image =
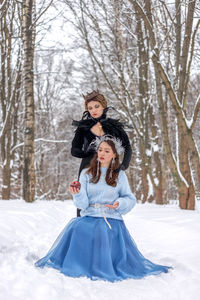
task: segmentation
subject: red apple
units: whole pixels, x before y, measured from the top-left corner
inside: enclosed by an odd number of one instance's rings
[[[73,181],[70,185],[70,187],[75,187],[79,189],[81,188],[81,185],[79,181]]]

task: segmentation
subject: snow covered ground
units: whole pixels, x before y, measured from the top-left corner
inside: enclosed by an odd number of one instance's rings
[[[182,211],[176,205],[158,206],[151,204],[138,204],[129,214],[124,217],[127,227],[141,252],[153,262],[173,266],[173,270],[168,273],[137,280],[131,279],[114,283],[102,281],[92,281],[86,278],[76,279],[64,276],[56,270],[47,268],[39,269],[34,267],[34,262],[39,258],[45,255],[60,232],[66,224],[77,213],[71,201],[40,201],[30,204],[20,200],[0,201],[0,300],[69,300],[73,299],[86,300],[120,300],[124,299],[139,300],[200,300],[200,211]]]

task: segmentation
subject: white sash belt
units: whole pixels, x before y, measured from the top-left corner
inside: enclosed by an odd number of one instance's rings
[[[112,228],[105,215],[105,210],[104,212],[105,204],[95,203],[96,204],[91,204],[88,206],[96,208],[101,208],[101,212],[104,219],[109,228],[112,229]]]

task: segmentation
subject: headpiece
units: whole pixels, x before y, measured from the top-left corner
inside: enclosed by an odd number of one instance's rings
[[[122,143],[120,139],[109,135],[104,135],[100,137],[96,137],[96,139],[90,143],[89,147],[91,150],[91,148],[95,150],[97,152],[99,147],[102,142],[106,142],[106,141],[110,140],[114,143],[117,154],[120,155],[124,152],[124,146],[123,148]]]
[[[87,95],[82,94],[82,95],[86,102],[87,101],[92,100],[92,99],[98,95],[99,95],[99,91],[98,88],[95,92],[95,90],[90,93],[85,94]]]
[[[107,106],[107,101],[104,96],[103,94],[99,93],[99,92],[98,88],[97,90],[94,90],[90,93],[85,94],[87,95],[82,94],[83,97],[85,101],[85,109],[87,112],[87,106],[89,102],[93,100],[96,101],[98,101],[105,109]]]

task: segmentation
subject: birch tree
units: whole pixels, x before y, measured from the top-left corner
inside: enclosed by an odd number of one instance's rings
[[[25,112],[25,119],[24,142],[24,159],[23,182],[23,198],[28,202],[34,201],[35,193],[35,179],[34,156],[34,135],[35,137],[34,128],[34,75],[33,70],[35,39],[35,27],[34,23],[35,5],[35,0],[23,0],[23,21],[22,25],[23,47],[24,52],[23,57],[23,82],[24,90]]]
[[[21,85],[21,54],[20,47],[21,49],[20,38],[20,25],[18,19],[20,19],[20,11],[21,5],[15,1],[3,1],[0,7],[0,32],[1,36],[0,45],[0,62],[1,66],[0,77],[1,84],[0,85],[1,119],[0,145],[1,147],[2,173],[2,199],[10,200],[11,184],[11,174],[14,158],[14,154],[11,149],[16,145],[17,141],[16,137],[17,131],[17,114],[19,102],[19,93]]]

